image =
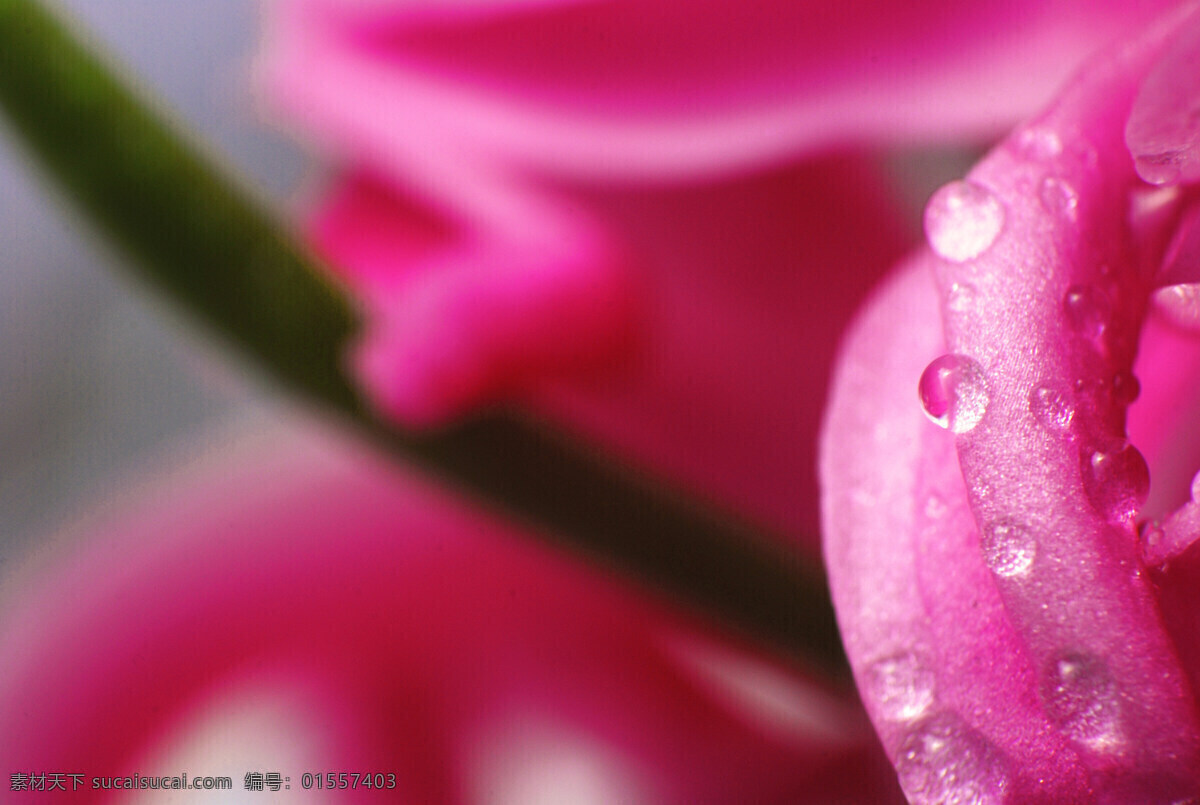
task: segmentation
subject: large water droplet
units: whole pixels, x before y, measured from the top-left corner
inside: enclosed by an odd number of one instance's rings
[[[962,283],[954,282],[947,291],[946,307],[950,313],[959,314],[970,313],[975,306],[977,298],[977,289],[969,283]]]
[[[1188,330],[1200,330],[1200,283],[1183,283],[1162,288],[1156,291],[1153,296],[1154,303],[1174,324]]]
[[[1075,332],[1093,341],[1099,342],[1108,326],[1111,313],[1111,305],[1107,296],[1101,289],[1093,285],[1074,285],[1069,288],[1063,298],[1063,309],[1067,322]]]
[[[1149,471],[1145,460],[1139,451],[1127,442],[1118,442],[1093,449],[1084,449],[1081,453],[1081,473],[1085,492],[1095,509],[1109,520],[1127,520],[1135,516],[1145,501],[1149,491]]]
[[[1194,503],[1200,504],[1200,472],[1197,472],[1195,476],[1193,477],[1190,488],[1190,492],[1191,498]]]
[[[935,424],[959,434],[972,430],[983,417],[990,401],[990,396],[984,372],[978,363],[969,357],[948,353],[936,359],[927,366],[919,381],[919,395],[926,414]]]
[[[1008,578],[1024,575],[1030,571],[1037,552],[1037,542],[1032,531],[1023,525],[1005,521],[999,521],[985,526],[981,533],[981,544],[987,566],[997,575]]]
[[[1140,155],[1135,158],[1135,168],[1140,177],[1148,183],[1158,185],[1166,185],[1175,184],[1180,180],[1182,171],[1181,164],[1184,158],[1179,152],[1168,151],[1162,153],[1147,155]]]
[[[1003,205],[990,191],[969,181],[954,181],[942,187],[931,198],[925,210],[924,225],[928,242],[938,255],[953,262],[965,262],[982,254],[995,242],[1003,227],[1005,214]]]
[[[1121,709],[1119,692],[1106,664],[1099,658],[1084,653],[1068,653],[1051,662],[1043,685],[1042,696],[1047,714],[1068,737],[1097,751],[1112,750],[1121,743]]]
[[[870,666],[867,672],[867,685],[870,698],[885,718],[895,721],[911,721],[924,715],[934,701],[935,678],[931,670],[925,666],[912,654],[908,653],[881,659]]]
[[[1070,393],[1050,385],[1042,385],[1034,388],[1030,395],[1030,411],[1041,425],[1052,432],[1065,433],[1069,431],[1075,416],[1076,410]]]
[[[1066,181],[1056,177],[1047,177],[1042,181],[1039,191],[1039,198],[1044,208],[1049,212],[1055,215],[1064,217],[1072,221],[1076,221],[1078,214],[1078,195],[1074,188]]]
[[[896,765],[899,781],[911,805],[997,805],[1004,802],[1010,779],[1001,757],[988,741],[952,714],[944,714],[923,723],[905,739],[897,754]]]

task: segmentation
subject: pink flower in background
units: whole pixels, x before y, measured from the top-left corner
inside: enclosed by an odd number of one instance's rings
[[[1089,63],[1045,113],[1022,125],[968,174],[934,194],[924,216],[929,247],[906,262],[861,315],[843,349],[823,437],[825,543],[839,620],[865,703],[911,801],[1191,803],[1200,791],[1200,633],[1197,628],[1200,515],[1200,440],[1196,430],[1200,367],[1196,191],[1200,110],[1200,17],[1190,3],[1139,37]],[[1152,475],[1158,489],[1151,520],[1137,530]]]
[[[571,2],[353,2],[278,0],[269,7],[267,46],[259,65],[260,82],[274,111],[299,128],[334,165],[325,186],[311,201],[306,227],[318,247],[362,299],[370,324],[358,356],[360,375],[380,407],[406,425],[440,422],[481,404],[512,400],[652,471],[814,548],[818,531],[815,439],[836,341],[862,296],[911,243],[876,158],[848,148],[995,135],[1044,102],[1083,55],[1168,3],[848,3],[627,0]]]
[[[0,752],[9,773],[82,773],[83,789],[58,794],[65,801],[128,802],[120,791],[92,791],[93,777],[228,775],[241,793],[247,771],[290,775],[289,802],[529,803],[895,801],[894,783],[865,722],[849,701],[724,639],[598,570],[579,565],[357,448],[311,433],[301,438],[260,435],[179,475],[138,490],[137,501],[95,519],[9,580],[0,627]],[[303,772],[382,772],[387,790],[306,790]]]

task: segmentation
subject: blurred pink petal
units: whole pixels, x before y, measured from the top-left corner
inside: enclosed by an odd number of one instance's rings
[[[355,366],[377,407],[409,426],[437,424],[480,405],[516,400],[686,488],[811,545],[817,528],[813,438],[836,340],[861,296],[909,242],[873,166],[845,156],[811,158],[850,143],[925,141],[996,132],[1045,99],[1077,58],[1162,5],[925,2],[920,4],[702,3],[554,1],[435,3],[384,1],[277,0],[269,6],[267,43],[258,65],[259,80],[273,111],[305,132],[342,173],[308,218],[314,241],[363,299],[369,323]]]
[[[993,133],[1045,102],[1083,56],[1172,3],[896,2],[813,3],[776,0],[748,5],[730,0],[701,0],[683,5],[667,0],[589,0],[455,3],[274,0],[263,76],[277,105],[332,147],[357,157],[367,153],[387,164],[469,159],[575,175],[630,176],[712,173],[855,141],[935,140]]]
[[[1131,368],[1150,291],[1164,247],[1161,228],[1137,221],[1142,190],[1123,136],[1132,101],[1159,58],[1177,59],[1170,34],[1180,28],[1188,39],[1200,19],[1179,14],[1106,59],[1094,61],[1046,113],[1020,128],[969,174],[934,194],[925,215],[931,250],[918,256],[863,315],[844,348],[823,440],[826,546],[839,617],[864,698],[913,803],[969,796],[971,801],[1173,803],[1200,788],[1200,736],[1195,695],[1178,641],[1192,642],[1178,599],[1169,608],[1160,591],[1185,589],[1178,578],[1166,588],[1145,573],[1134,518],[1147,497],[1147,464],[1125,437],[1125,410],[1139,392]],[[1145,381],[1181,389],[1161,362],[1144,364]],[[912,395],[918,375],[924,407],[949,433],[923,421]],[[1179,216],[1151,211],[1155,219],[1178,226]],[[897,656],[907,669],[897,682],[893,672]]]
[[[83,527],[89,541],[42,555],[41,568],[13,576],[0,629],[0,749],[9,772],[75,771],[86,776],[148,774],[230,775],[239,791],[246,771],[278,771],[290,776],[290,797],[300,797],[303,771],[392,772],[394,791],[308,792],[320,802],[398,801],[439,803],[778,801],[819,796],[830,802],[896,801],[892,784],[876,762],[872,739],[849,702],[704,630],[595,569],[580,567],[372,457],[321,438],[288,444],[269,437],[173,482],[160,481],[137,497],[156,501]],[[241,747],[240,758],[222,754],[225,742]],[[228,733],[230,723],[248,725],[251,735]]]

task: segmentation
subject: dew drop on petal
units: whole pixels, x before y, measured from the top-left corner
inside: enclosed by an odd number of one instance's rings
[[[1111,313],[1111,306],[1107,295],[1100,289],[1092,285],[1074,285],[1069,288],[1063,298],[1063,311],[1069,324],[1074,331],[1083,336],[1097,342],[1103,335],[1108,326]]]
[[[953,181],[935,192],[926,206],[924,217],[925,232],[930,246],[940,257],[953,262],[964,262],[983,254],[995,242],[1003,227],[1005,216],[1004,207],[994,194],[981,186],[968,181]]]
[[[1034,388],[1030,395],[1030,411],[1038,422],[1049,431],[1061,433],[1068,433],[1076,413],[1075,405],[1069,393],[1049,385],[1042,385]]]
[[[931,493],[926,500],[924,511],[926,517],[931,520],[939,520],[944,516],[948,508],[944,499],[938,493]]]
[[[1052,130],[1034,127],[1022,130],[1017,136],[1017,144],[1021,153],[1028,158],[1037,161],[1046,161],[1053,160],[1062,155],[1063,149],[1063,143],[1058,134]]]
[[[1117,442],[1100,448],[1084,449],[1081,453],[1081,472],[1084,490],[1095,509],[1108,519],[1114,521],[1127,520],[1135,516],[1145,501],[1149,491],[1149,470],[1144,458],[1136,448],[1127,442]]]
[[[1144,563],[1150,566],[1156,566],[1161,565],[1165,550],[1166,534],[1159,520],[1151,520],[1142,524],[1139,528],[1139,547]]]
[[[1072,221],[1076,220],[1078,215],[1078,195],[1074,188],[1064,180],[1054,177],[1047,177],[1042,181],[1039,191],[1039,198],[1044,208],[1052,214],[1064,217]]]
[[[919,381],[919,395],[926,414],[934,423],[957,434],[965,433],[973,429],[983,417],[990,401],[990,396],[984,371],[976,361],[963,355],[947,354],[936,359],[927,366]]]
[[[1182,283],[1161,288],[1154,293],[1153,298],[1156,307],[1174,324],[1188,330],[1200,330],[1200,283]]]
[[[1043,683],[1042,696],[1048,717],[1070,738],[1097,751],[1103,751],[1115,748],[1121,743],[1121,706],[1118,688],[1103,660],[1084,653],[1066,653],[1051,662]]]
[[[957,314],[969,313],[976,306],[977,292],[975,287],[968,283],[962,283],[954,282],[947,292],[946,308],[949,312]]]
[[[1193,477],[1190,488],[1190,492],[1191,498],[1194,503],[1200,504],[1200,472],[1197,472],[1195,476]]]
[[[1112,386],[1115,399],[1121,404],[1128,405],[1135,401],[1140,395],[1141,388],[1140,383],[1133,373],[1125,371],[1121,371],[1114,376]]]
[[[895,721],[911,721],[921,717],[928,711],[934,700],[935,679],[931,670],[923,664],[911,652],[887,657],[872,664],[867,671],[867,685],[868,695],[885,718]]]
[[[901,786],[910,803],[917,805],[997,805],[1005,801],[1005,795],[1011,784],[1009,775],[999,754],[988,741],[952,714],[943,714],[922,723],[904,740],[897,754],[896,766]]]
[[[1156,185],[1171,185],[1176,183],[1180,180],[1182,172],[1181,164],[1185,157],[1179,153],[1171,151],[1154,154],[1136,156],[1135,161],[1135,169],[1139,176],[1146,182]]]
[[[997,575],[1008,578],[1025,575],[1030,571],[1037,552],[1037,542],[1031,530],[1023,525],[1005,521],[1000,521],[986,525],[981,532],[981,544],[986,564]]]

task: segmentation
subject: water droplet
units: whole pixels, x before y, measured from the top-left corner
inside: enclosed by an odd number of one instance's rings
[[[928,241],[938,255],[953,262],[964,262],[983,254],[995,241],[1003,228],[1005,213],[1001,202],[987,189],[968,181],[954,181],[942,187],[931,198],[924,213],[924,226]]]
[[[1112,385],[1114,397],[1121,404],[1128,405],[1135,401],[1140,394],[1140,384],[1135,375],[1126,371],[1121,371],[1114,376]]]
[[[1135,158],[1135,168],[1140,177],[1148,183],[1158,185],[1170,185],[1178,182],[1182,172],[1181,167],[1182,155],[1174,151],[1169,151],[1161,153],[1148,155],[1140,155]]]
[[[1022,525],[1010,522],[1000,521],[985,526],[981,533],[981,544],[987,565],[997,575],[1008,578],[1027,574],[1032,566],[1037,550],[1037,542],[1031,530]]]
[[[1121,741],[1121,710],[1119,692],[1106,664],[1100,658],[1080,653],[1063,654],[1051,663],[1043,686],[1042,695],[1047,714],[1069,738],[1098,751],[1114,749]]]
[[[936,359],[924,370],[919,382],[919,395],[926,414],[934,423],[957,434],[968,432],[976,426],[985,414],[990,398],[985,375],[978,363],[969,357],[948,353]]]
[[[923,723],[905,739],[897,754],[896,767],[901,786],[910,803],[917,805],[997,805],[1003,802],[1011,782],[1000,755],[988,741],[952,714],[944,714]]]
[[[867,685],[870,698],[877,706],[884,717],[894,721],[912,721],[924,715],[934,701],[935,678],[931,670],[922,664],[914,655],[909,653],[885,658],[873,663],[867,671]]]
[[[1039,128],[1028,128],[1021,131],[1018,135],[1017,144],[1022,154],[1031,159],[1044,161],[1056,159],[1063,153],[1063,142],[1055,131]]]
[[[1030,411],[1042,426],[1053,432],[1065,433],[1069,431],[1076,413],[1075,406],[1069,393],[1049,385],[1034,387],[1030,395]]]
[[[1200,505],[1200,472],[1197,472],[1192,481],[1190,488],[1190,493],[1192,501]]]
[[[927,498],[924,512],[927,518],[931,520],[939,520],[944,516],[947,510],[947,506],[945,501],[938,493],[931,493]]]
[[[1108,325],[1111,312],[1111,306],[1107,295],[1100,289],[1092,285],[1074,285],[1069,288],[1063,298],[1063,310],[1068,323],[1074,331],[1085,337],[1098,342],[1102,337]]]
[[[1096,449],[1084,449],[1081,454],[1081,472],[1085,492],[1095,509],[1110,520],[1127,520],[1135,516],[1145,501],[1149,490],[1149,471],[1144,458],[1136,448],[1127,442],[1118,442]]]
[[[1200,283],[1185,283],[1165,287],[1156,291],[1153,296],[1156,307],[1163,312],[1173,324],[1189,330],[1200,330]]]
[[[1161,565],[1165,547],[1166,533],[1158,519],[1143,522],[1139,528],[1139,545],[1143,560],[1147,565],[1156,566]]]
[[[969,313],[976,306],[977,292],[975,287],[968,283],[962,283],[954,282],[947,292],[946,308],[949,312],[957,314]]]
[[[1044,208],[1052,214],[1063,216],[1073,221],[1077,219],[1078,211],[1078,194],[1072,186],[1064,180],[1054,177],[1047,177],[1042,181],[1039,192],[1039,197]]]

